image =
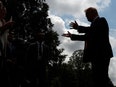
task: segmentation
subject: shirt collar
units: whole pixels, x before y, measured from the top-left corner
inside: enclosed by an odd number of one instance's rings
[[[100,16],[96,16],[93,21],[94,21]]]

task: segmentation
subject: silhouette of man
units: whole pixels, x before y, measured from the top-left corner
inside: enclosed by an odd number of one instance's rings
[[[28,77],[27,77],[30,82],[30,84],[31,86],[29,87],[46,87],[46,78],[45,80],[46,76],[46,66],[48,58],[48,51],[49,53],[48,48],[45,44],[44,41],[45,33],[41,32],[36,32],[34,36],[34,38],[33,43],[32,41],[28,48],[27,52],[27,56],[26,60],[27,64],[26,65],[27,73]]]
[[[91,25],[87,27],[83,26],[79,26],[75,20],[75,22],[71,22],[70,25],[72,29],[74,29],[78,30],[79,33],[86,33],[83,35],[78,35],[72,34],[69,32],[66,34],[61,35],[63,36],[72,38],[70,39],[72,40],[76,40],[85,41],[84,53],[83,58],[83,62],[91,62],[92,66],[93,74],[94,86],[92,87],[100,87],[102,85],[105,87],[113,87],[113,85],[109,78],[108,73],[108,71],[110,59],[111,58],[113,57],[113,54],[111,46],[109,40],[109,27],[107,22],[105,18],[104,17],[100,17],[98,13],[96,8],[92,7],[90,7],[85,10],[85,12],[86,16],[89,22],[91,22]]]
[[[11,19],[7,21],[5,20],[6,12],[6,8],[3,4],[1,0],[0,2],[0,81],[1,79],[0,85],[3,85],[4,82],[7,83],[8,82],[6,72],[7,72],[6,69],[6,49],[7,51],[6,47],[7,49],[7,44],[8,42],[7,37],[9,33],[9,29],[13,26],[13,22],[12,19]],[[6,85],[8,84],[4,84],[4,86],[8,86]]]

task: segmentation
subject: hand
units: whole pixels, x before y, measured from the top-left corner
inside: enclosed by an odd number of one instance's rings
[[[0,34],[3,34],[7,29],[11,29],[13,27],[14,23],[14,21],[12,21],[12,17],[8,22],[5,22],[3,26],[0,27],[1,29],[0,30],[2,33]]]
[[[14,25],[14,21],[12,21],[12,16],[9,21],[5,23],[4,27],[5,26],[7,28],[9,28],[13,26]]]
[[[72,28],[69,29],[77,29],[78,25],[79,24],[75,21],[76,22],[72,22],[68,25]]]
[[[62,34],[62,36],[67,37],[71,37],[71,32],[70,34],[69,30],[67,34]]]
[[[13,21],[10,21],[6,22],[1,28],[2,33],[3,32],[7,30],[7,29],[11,29],[13,27],[14,23]]]
[[[8,27],[12,27],[14,23],[13,21],[9,21],[7,22],[6,22],[4,26]]]

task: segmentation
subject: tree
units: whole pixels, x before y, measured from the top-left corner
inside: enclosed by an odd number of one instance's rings
[[[91,67],[92,69],[91,63],[83,63],[83,50],[78,50],[74,51],[74,52],[70,58],[68,64],[72,66],[72,68],[76,71],[77,75],[77,78],[79,82],[79,87],[91,87],[92,85],[92,72]]]
[[[26,49],[29,45],[30,44],[32,43],[32,39],[34,38],[34,33],[37,32],[44,32],[45,34],[45,43],[49,48],[49,58],[45,58],[48,60],[46,60],[48,64],[46,67],[47,67],[47,71],[54,70],[55,72],[56,65],[58,69],[62,64],[65,59],[66,55],[62,55],[61,53],[65,50],[63,49],[58,49],[57,46],[59,46],[60,43],[57,32],[56,33],[53,29],[53,24],[51,23],[51,19],[47,16],[49,15],[48,13],[49,7],[45,1],[46,0],[2,0],[4,4],[6,7],[7,11],[6,20],[9,20],[12,16],[12,18],[15,23],[10,32],[12,32],[14,35],[14,40],[16,43],[17,48],[17,52],[15,56],[19,59],[20,59],[20,61],[18,60],[16,61],[21,63],[18,63],[22,65],[24,61]],[[47,72],[45,73],[47,73],[51,75],[51,73]],[[50,76],[49,78],[51,78]]]
[[[78,50],[74,51],[74,52],[70,58],[69,59],[68,63],[71,65],[72,65],[73,69],[79,70],[90,69],[91,69],[91,67],[90,63],[83,63],[83,50]]]
[[[53,29],[53,24],[51,23],[51,19],[49,18],[48,17],[49,14],[48,13],[49,7],[45,1],[46,0],[3,0],[8,12],[6,18],[6,20],[9,20],[11,16],[14,19],[12,20],[16,22],[15,23],[14,27],[13,27],[11,32],[14,32],[15,36],[15,39],[21,39],[30,43],[29,41],[34,37],[34,33],[38,31],[39,32],[44,32],[46,35],[45,41],[48,46],[50,50],[50,56],[49,61],[51,61],[55,63],[59,61],[60,64],[65,59],[65,55],[61,55],[61,54],[63,51],[63,49],[57,49],[57,46],[60,44],[60,40],[59,42],[57,31],[56,33]]]
[[[91,63],[83,63],[83,50],[78,50],[74,51],[74,52],[70,58],[68,64],[72,66],[72,69],[76,71],[77,75],[77,79],[79,80],[79,87],[91,87],[92,85],[92,72],[91,67],[92,69]]]

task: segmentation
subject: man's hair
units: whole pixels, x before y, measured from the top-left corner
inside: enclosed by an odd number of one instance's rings
[[[85,13],[88,14],[89,14],[89,13],[94,15],[98,15],[97,9],[93,7],[88,7],[90,8],[85,9]]]

